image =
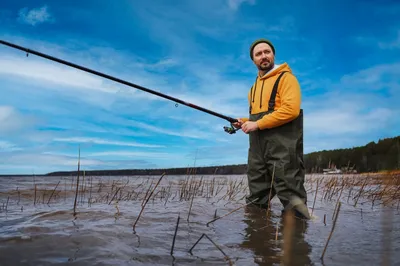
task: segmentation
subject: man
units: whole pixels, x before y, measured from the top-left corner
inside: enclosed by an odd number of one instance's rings
[[[243,132],[249,135],[248,169],[247,171],[250,194],[246,199],[248,203],[252,202],[262,208],[267,208],[271,192],[271,200],[276,194],[285,209],[293,208],[294,199],[301,200],[302,210],[294,209],[294,213],[300,218],[309,218],[308,209],[306,208],[307,196],[304,186],[305,171],[303,161],[303,114],[300,108],[301,102],[301,93],[299,84],[287,63],[275,64],[275,48],[271,42],[265,39],[258,39],[250,46],[250,56],[259,71],[255,81],[248,94],[249,106],[249,118],[239,118],[238,122],[233,125],[237,128],[241,128]]]

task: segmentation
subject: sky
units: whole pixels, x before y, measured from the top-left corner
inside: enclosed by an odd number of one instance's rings
[[[400,59],[400,3],[393,1],[283,1],[274,2],[257,0],[193,0],[168,2],[159,0],[143,1],[70,0],[48,1],[0,1],[0,39],[102,72],[234,118],[248,116],[247,94],[258,71],[249,57],[249,45],[257,38],[269,38],[276,48],[276,64],[288,63],[301,86],[304,115],[304,152],[356,147],[381,139],[400,135]],[[248,136],[239,130],[234,136],[224,132],[223,126],[230,126],[226,120],[174,102],[101,77],[85,72],[0,44],[0,174],[42,174],[54,171],[76,171],[79,148],[82,170],[106,169],[192,167],[247,163]]]

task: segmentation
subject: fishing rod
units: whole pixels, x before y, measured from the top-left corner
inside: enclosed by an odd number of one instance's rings
[[[228,121],[231,125],[230,127],[224,126],[224,131],[230,134],[234,134],[239,129],[235,129],[232,124],[239,121],[237,119],[227,116],[221,114],[213,111],[179,99],[144,87],[121,79],[87,68],[64,60],[21,46],[2,40],[0,40],[0,43],[7,46],[26,52],[26,55],[33,54],[56,62],[96,75],[135,88],[158,96],[184,105],[195,109],[212,115],[223,119]]]

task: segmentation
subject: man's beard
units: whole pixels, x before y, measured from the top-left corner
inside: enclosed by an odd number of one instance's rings
[[[267,72],[271,70],[273,68],[274,64],[273,62],[265,61],[259,64],[261,65],[258,65],[258,68],[260,71]]]

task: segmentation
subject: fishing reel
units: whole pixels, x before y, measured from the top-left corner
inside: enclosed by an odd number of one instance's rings
[[[237,129],[233,127],[232,123],[230,127],[226,126],[223,127],[225,132],[227,132],[229,134],[234,134],[241,128],[237,128]]]

